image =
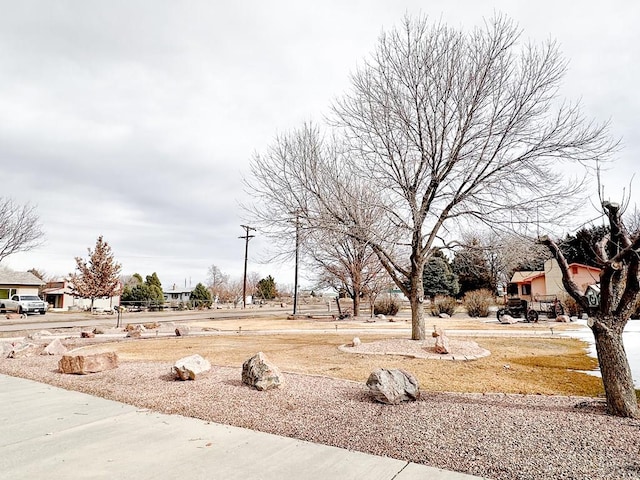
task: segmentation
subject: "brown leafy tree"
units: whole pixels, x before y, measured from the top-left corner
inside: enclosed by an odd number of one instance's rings
[[[250,189],[257,203],[255,220],[274,225],[296,211],[307,228],[329,229],[368,243],[391,278],[409,299],[412,313],[412,339],[425,339],[423,272],[434,248],[450,243],[450,237],[466,223],[483,224],[496,228],[532,223],[537,217],[555,222],[576,205],[576,194],[582,193],[581,179],[568,178],[556,173],[559,162],[590,164],[605,157],[615,146],[604,127],[584,120],[577,105],[559,103],[556,97],[566,66],[555,43],[518,45],[520,31],[510,20],[498,16],[479,28],[466,32],[441,23],[431,24],[424,18],[406,18],[402,26],[382,35],[372,56],[352,75],[350,91],[335,102],[331,119],[336,133],[327,140],[309,126],[278,138],[266,153],[253,158]],[[373,206],[379,213],[373,223],[360,213],[364,207],[369,212]]]
[[[622,338],[623,331],[638,301],[640,294],[640,258],[638,252],[640,248],[640,231],[630,234],[621,218],[621,206],[615,203],[603,202],[602,206],[610,227],[610,233],[594,246],[597,253],[596,261],[602,269],[600,276],[600,302],[595,306],[573,280],[566,258],[556,242],[548,237],[543,237],[539,240],[547,246],[557,260],[563,275],[563,286],[589,316],[588,324],[593,332],[609,413],[617,416],[638,418],[640,414],[631,372]]]
[[[28,204],[22,205],[17,204],[10,198],[0,197],[0,263],[5,258],[15,253],[31,250],[40,244],[40,241],[44,235],[39,220],[34,207]]]
[[[96,242],[94,251],[88,250],[88,261],[80,257],[75,257],[76,265],[76,273],[71,275],[71,281],[73,285],[73,294],[78,297],[91,299],[91,309],[93,310],[94,302],[96,298],[107,298],[117,294],[120,290],[120,285],[119,276],[121,269],[121,265],[115,261],[111,248],[101,235]]]

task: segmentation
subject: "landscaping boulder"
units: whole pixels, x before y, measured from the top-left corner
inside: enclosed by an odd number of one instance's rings
[[[499,316],[499,322],[502,324],[513,324],[517,323],[517,319],[516,319],[510,315],[506,314]]]
[[[361,345],[361,339],[360,341],[359,337],[354,337],[350,345],[352,347],[356,347],[360,345]]]
[[[280,387],[282,384],[281,374],[278,368],[269,362],[263,352],[259,352],[244,362],[242,368],[242,382],[248,385],[252,386],[258,390],[267,390]]]
[[[6,358],[9,353],[13,349],[14,345],[10,342],[0,342],[0,355],[2,358]]]
[[[58,364],[59,369],[61,373],[70,374],[86,374],[99,372],[111,369],[117,368],[118,364],[118,357],[116,352],[112,351],[86,355],[78,354],[69,354],[63,355]]]
[[[135,329],[133,330],[131,330],[127,331],[126,338],[140,338],[142,333],[141,330]]]
[[[38,345],[31,343],[25,342],[21,342],[13,345],[6,358],[19,358],[33,356],[39,354],[42,347]]]
[[[558,315],[556,318],[556,322],[570,323],[571,319],[568,315]]]
[[[177,360],[172,368],[172,373],[176,379],[183,380],[195,380],[197,377],[210,370],[211,366],[209,361],[208,361],[198,354],[194,354]]]
[[[186,325],[181,325],[176,328],[175,331],[176,336],[185,336],[189,335],[190,331],[190,327]]]
[[[34,340],[38,340],[42,338],[43,337],[52,336],[51,332],[45,330],[41,330],[41,331],[31,333],[28,337],[30,339]]]
[[[419,387],[416,378],[410,373],[404,370],[398,369],[384,369],[380,368],[373,371],[370,375],[366,383],[369,389],[370,394],[377,402],[388,404],[399,404],[404,401],[409,401],[416,400],[419,395]]]
[[[58,338],[56,338],[46,346],[42,352],[42,355],[62,355],[67,353],[67,349]]]
[[[436,329],[431,335],[436,339],[434,349],[435,353],[442,354],[446,354],[450,353],[450,349],[449,340],[447,336],[442,329]]]
[[[94,331],[81,331],[80,336],[82,338],[94,338],[95,336],[96,335],[92,332]]]
[[[444,312],[443,312],[438,315],[439,317],[440,318],[445,319],[450,318],[450,315]]]

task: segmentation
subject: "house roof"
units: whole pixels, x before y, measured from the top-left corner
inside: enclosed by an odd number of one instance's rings
[[[19,272],[7,270],[0,270],[0,285],[10,285],[33,286],[40,286],[46,283],[40,279],[33,274],[29,272]]]
[[[575,266],[599,272],[602,270],[600,268],[587,265],[579,263],[572,263],[568,266],[571,267]]]
[[[514,273],[510,283],[525,283],[529,282],[535,278],[544,275],[544,272],[540,271],[518,271]]]
[[[191,293],[194,289],[195,288],[190,288],[188,289],[177,289],[165,290],[164,289],[163,294],[178,294]]]

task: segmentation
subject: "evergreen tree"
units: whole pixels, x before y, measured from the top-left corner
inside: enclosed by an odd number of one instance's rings
[[[453,272],[457,275],[460,289],[459,293],[462,295],[469,291],[484,289],[495,291],[496,286],[493,284],[492,277],[483,246],[478,238],[472,238],[471,242],[462,249],[457,252],[451,265]]]
[[[597,267],[601,267],[602,263],[596,252],[595,247],[609,232],[609,228],[605,226],[593,226],[588,228],[583,228],[574,235],[567,235],[563,241],[559,245],[560,248],[568,263],[577,263]]]
[[[271,300],[276,298],[278,294],[275,282],[272,276],[269,275],[268,277],[261,279],[258,283],[256,287],[256,294],[261,298],[267,300]]]
[[[148,305],[158,306],[164,304],[164,295],[162,290],[161,283],[155,271],[152,275],[147,275],[144,283],[141,274],[135,273],[131,278],[129,284],[125,286],[121,296],[121,301],[126,304],[139,306]]]
[[[212,301],[212,294],[202,283],[198,283],[194,289],[191,293],[190,298],[190,302],[191,306],[199,308],[210,308]]]
[[[102,236],[99,236],[94,250],[88,249],[89,258],[88,262],[80,257],[75,257],[77,273],[71,274],[71,280],[73,284],[73,293],[77,296],[91,299],[91,309],[93,309],[94,302],[96,298],[105,298],[110,297],[117,293],[120,287],[119,277],[121,265],[115,262],[114,256],[108,243],[104,241]]]
[[[155,272],[151,275],[146,276],[145,284],[148,289],[148,299],[151,304],[160,305],[164,304],[164,296],[161,283],[159,278]]]
[[[434,250],[432,255],[425,265],[423,277],[424,293],[434,302],[436,295],[448,295],[453,296],[457,295],[459,291],[458,278],[452,270],[450,263],[440,250]]]

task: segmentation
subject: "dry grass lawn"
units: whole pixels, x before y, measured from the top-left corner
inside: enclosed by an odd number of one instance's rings
[[[596,360],[587,356],[584,342],[568,338],[492,337],[469,338],[492,352],[490,356],[472,361],[454,361],[408,358],[403,356],[351,354],[339,351],[337,346],[350,342],[353,336],[339,333],[307,333],[300,331],[285,333],[248,334],[249,327],[244,327],[241,333],[219,335],[140,339],[113,343],[107,346],[117,351],[122,361],[150,361],[172,363],[179,358],[196,353],[206,358],[214,365],[239,367],[249,357],[262,350],[282,371],[333,377],[364,382],[374,368],[403,368],[413,373],[418,379],[423,390],[430,391],[513,393],[528,394],[598,396],[602,394],[602,380],[577,370],[590,370],[596,367]],[[374,333],[357,334],[363,343],[389,338],[407,338],[406,333],[390,334],[378,334]]]

